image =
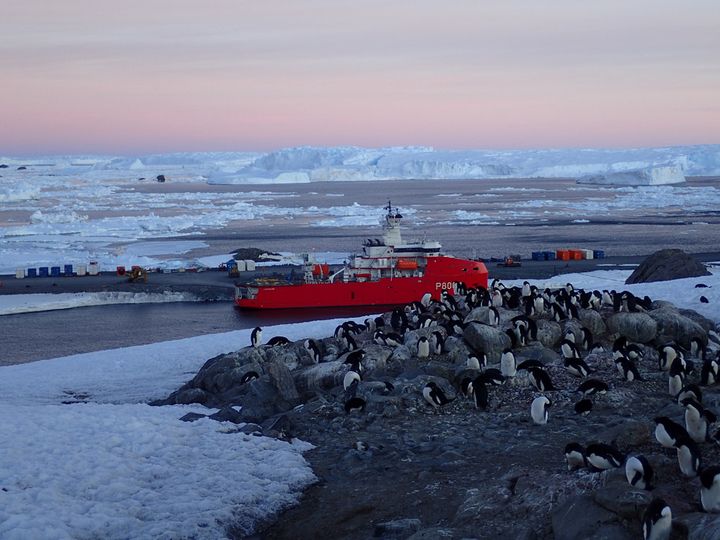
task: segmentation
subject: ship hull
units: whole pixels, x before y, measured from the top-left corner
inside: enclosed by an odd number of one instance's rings
[[[456,285],[461,282],[467,287],[487,286],[488,273],[486,267],[479,262],[440,256],[428,258],[426,268],[422,276],[397,277],[388,277],[373,281],[338,281],[330,283],[314,283],[265,286],[240,285],[236,289],[236,297],[235,302],[238,307],[248,309],[279,309],[323,307],[368,306],[379,306],[400,305],[420,300],[424,294],[429,293],[437,300],[444,290],[454,295]]]

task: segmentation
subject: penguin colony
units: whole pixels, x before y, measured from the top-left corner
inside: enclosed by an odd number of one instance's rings
[[[452,384],[443,378],[431,377],[418,392],[418,398],[432,414],[440,414],[451,403],[469,402],[471,410],[484,411],[492,407],[493,388],[505,385],[524,385],[535,390],[535,396],[528,404],[529,420],[539,430],[551,421],[556,399],[545,394],[572,390],[579,398],[570,407],[580,418],[592,414],[594,404],[616,385],[645,383],[645,374],[663,372],[667,374],[667,400],[683,412],[684,426],[663,415],[654,419],[654,431],[658,455],[674,452],[679,472],[689,482],[697,482],[697,501],[702,511],[720,513],[720,465],[705,464],[702,458],[703,446],[720,443],[720,431],[716,427],[717,416],[703,405],[700,385],[711,386],[720,382],[720,337],[711,331],[706,342],[696,336],[685,343],[667,343],[657,348],[633,342],[622,335],[603,346],[580,321],[580,310],[593,310],[600,313],[645,312],[651,309],[652,301],[649,297],[639,298],[628,292],[576,290],[571,284],[556,290],[540,290],[526,282],[520,287],[506,287],[496,279],[489,289],[478,288],[468,289],[457,283],[454,296],[444,291],[438,301],[427,294],[418,302],[394,309],[388,316],[366,319],[363,324],[348,321],[337,327],[335,333],[339,354],[323,358],[323,342],[310,339],[302,343],[312,363],[340,360],[348,367],[342,378],[342,404],[347,414],[365,414],[367,402],[360,387],[369,375],[363,373],[364,350],[357,344],[367,342],[392,349],[412,343],[410,348],[418,362],[427,362],[443,355],[446,342],[451,338],[462,339],[466,328],[470,323],[502,328],[510,344],[491,368],[485,351],[472,349]],[[597,472],[623,468],[629,485],[641,490],[652,490],[657,483],[652,465],[655,455],[625,454],[614,446],[597,441],[567,441],[564,453],[568,471],[587,470]],[[557,362],[531,358],[518,362],[517,357],[524,347],[538,340],[538,321],[545,319],[559,323],[566,330],[556,348]],[[646,508],[642,521],[642,534],[645,539],[669,539],[672,522],[672,509],[664,500],[656,497]],[[560,387],[552,380],[560,368],[578,382],[572,388]],[[380,387],[384,393],[394,392],[391,382],[369,378],[371,392]],[[252,331],[251,347],[261,347],[262,329]],[[269,341],[267,346],[285,346],[290,342],[280,336]],[[468,314],[477,308],[485,315],[466,323]],[[607,370],[598,359],[603,357],[615,365],[615,370]],[[510,310],[522,313],[506,321],[502,315]],[[246,384],[259,376],[253,372],[242,380]],[[354,339],[362,333],[366,339]],[[406,339],[415,331],[415,338]]]

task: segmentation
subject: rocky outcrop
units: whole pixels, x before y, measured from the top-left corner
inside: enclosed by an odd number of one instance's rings
[[[463,337],[474,351],[478,352],[483,351],[487,356],[489,362],[499,362],[502,351],[506,348],[510,347],[511,343],[510,339],[503,331],[498,328],[475,322],[471,322],[466,327],[463,333]]]
[[[707,333],[702,326],[688,317],[681,314],[678,310],[673,307],[663,307],[651,311],[647,314],[656,322],[657,330],[657,340],[658,344],[663,344],[671,341],[675,341],[684,347],[688,349],[692,338],[700,338],[705,345],[707,342]]]
[[[644,260],[632,273],[627,279],[625,283],[628,284],[652,282],[710,275],[710,273],[705,266],[689,254],[679,249],[664,249],[654,253]]]
[[[624,336],[633,341],[641,343],[648,343],[654,340],[657,335],[657,324],[654,318],[648,314],[644,313],[636,313],[620,312],[608,317],[606,323],[610,332]]]

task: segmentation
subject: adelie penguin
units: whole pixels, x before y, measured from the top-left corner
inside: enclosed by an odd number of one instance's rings
[[[279,346],[284,346],[290,344],[290,340],[286,337],[282,336],[274,336],[267,342],[268,346],[272,347]]]
[[[701,506],[705,512],[720,513],[720,466],[711,466],[703,469],[700,473],[700,481],[701,485],[700,492]]]
[[[248,371],[241,377],[240,382],[240,384],[246,384],[250,382],[259,378],[259,374],[255,371]]]
[[[433,381],[427,383],[423,389],[423,398],[431,405],[436,409],[450,402],[450,401],[445,395],[441,388]]]
[[[511,349],[507,348],[503,351],[501,356],[500,363],[501,372],[504,377],[515,377],[517,369],[516,366],[516,360],[514,354]]]
[[[685,438],[690,438],[684,427],[667,417],[656,417],[654,420],[656,426],[654,434],[657,441],[665,448],[674,448]]]
[[[343,382],[343,387],[346,392],[349,389],[354,385],[360,384],[361,378],[360,373],[351,369],[347,371],[344,377]]]
[[[688,436],[686,437],[682,437],[676,444],[676,448],[678,463],[681,473],[687,477],[693,477],[697,476],[701,466],[701,455],[698,445]]]
[[[591,412],[593,404],[591,400],[586,398],[579,401],[574,405],[574,409],[577,415],[586,416]]]
[[[695,442],[705,442],[707,439],[708,424],[704,408],[699,402],[692,398],[688,398],[680,402],[685,408],[684,418],[686,430],[691,439]]]
[[[669,540],[672,529],[672,513],[670,508],[664,500],[659,498],[655,498],[649,504],[644,513],[642,522],[643,540]]]
[[[604,382],[600,380],[596,379],[588,379],[579,385],[575,392],[582,393],[583,397],[587,397],[596,394],[605,394],[609,389],[608,385]]]
[[[430,351],[430,342],[425,336],[421,336],[417,343],[417,358],[425,359],[429,357]]]
[[[320,362],[321,356],[319,347],[316,342],[312,339],[307,339],[303,344],[304,348],[308,351],[313,363],[316,364]]]
[[[536,367],[530,367],[528,370],[528,378],[531,384],[539,391],[553,391],[555,388],[548,374],[544,369]]]
[[[621,374],[625,380],[630,382],[634,381],[643,380],[634,362],[624,357],[620,357],[615,360],[618,369]]]
[[[545,365],[541,362],[537,360],[533,359],[527,359],[516,366],[517,371],[524,370],[529,370],[532,368],[545,369]]]
[[[353,397],[346,401],[344,407],[347,414],[355,412],[362,412],[365,410],[366,404],[365,400],[361,398],[357,397]]]
[[[604,470],[621,467],[624,457],[617,449],[612,446],[602,443],[589,444],[586,450],[587,463],[597,470]]]
[[[585,450],[578,442],[572,442],[567,444],[564,450],[566,462],[567,462],[568,470],[572,471],[586,466],[586,455]]]
[[[262,329],[259,327],[257,327],[252,330],[251,335],[251,343],[252,347],[259,348],[262,343]]]
[[[629,484],[634,487],[645,490],[651,490],[654,472],[651,466],[645,457],[641,455],[629,457],[625,464],[625,472],[626,478]]]
[[[488,393],[484,378],[481,374],[471,383],[473,391],[473,396],[474,402],[476,409],[486,410],[488,403]]]
[[[718,375],[720,370],[720,364],[717,359],[713,359],[707,358],[703,363],[701,371],[701,384],[708,386],[716,384],[720,378]]]
[[[589,367],[582,359],[578,358],[571,357],[564,359],[564,364],[568,372],[573,375],[579,377],[587,377],[591,371]]]
[[[484,371],[482,375],[484,381],[488,384],[495,386],[499,386],[505,384],[505,378],[502,374],[501,371],[495,368],[491,368]]]
[[[680,406],[682,403],[685,399],[695,399],[698,403],[702,403],[702,392],[699,386],[695,384],[689,384],[684,386],[677,396],[677,401]]]
[[[361,374],[362,371],[362,366],[361,361],[365,358],[366,352],[362,349],[358,349],[349,353],[346,357],[344,363],[352,366],[354,370]]]
[[[539,425],[543,425],[547,424],[549,417],[549,409],[553,403],[545,396],[537,396],[531,404],[531,418],[534,423]]]

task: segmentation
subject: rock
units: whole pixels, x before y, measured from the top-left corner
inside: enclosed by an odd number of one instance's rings
[[[262,427],[256,424],[252,423],[247,423],[238,429],[242,433],[250,435],[255,434],[262,435],[263,431]]]
[[[404,539],[419,530],[421,526],[421,520],[416,518],[406,518],[380,523],[375,526],[374,534],[373,536],[377,538],[400,538]]]
[[[212,419],[221,422],[228,421],[233,423],[238,424],[245,422],[243,415],[233,408],[231,407],[225,407],[208,417]]]
[[[602,507],[626,519],[641,519],[645,509],[650,502],[652,497],[648,491],[643,490],[633,489],[626,481],[625,485],[618,484],[602,487],[593,493],[593,500]]]
[[[406,346],[402,345],[401,346],[395,347],[390,355],[386,360],[385,371],[386,374],[392,376],[397,376],[406,370],[410,362],[414,360],[414,355]]]
[[[678,517],[674,517],[673,521],[674,529],[676,525],[687,529],[687,540],[720,540],[720,515],[716,514],[712,514],[695,512]]]
[[[491,315],[491,311],[490,307],[486,306],[481,306],[473,309],[464,319],[464,323],[477,322],[482,324],[489,325],[494,317],[494,315]]]
[[[555,540],[584,540],[591,537],[601,526],[618,522],[619,518],[616,514],[595,503],[590,495],[580,495],[570,498],[556,506],[551,516],[552,526]]]
[[[326,362],[298,369],[293,375],[296,387],[301,392],[324,390],[330,389],[342,384],[343,378],[348,366],[339,361],[333,361],[331,362]]]
[[[607,327],[601,314],[594,310],[590,309],[581,309],[578,314],[580,321],[591,333],[594,339],[604,335],[607,331]]]
[[[488,360],[491,364],[499,362],[502,351],[511,346],[510,338],[500,329],[474,322],[470,322],[463,332],[463,336],[473,350],[478,351],[483,351],[487,354]]]
[[[651,316],[645,313],[624,312],[614,314],[607,318],[607,326],[610,332],[615,334],[619,334],[626,337],[632,341],[642,343],[648,343],[657,337],[657,323]]]
[[[679,249],[665,249],[656,252],[647,257],[633,272],[624,283],[629,284],[671,280],[676,279],[712,275],[703,264],[699,262],[691,255]]]
[[[153,405],[191,404],[195,403],[204,404],[208,401],[208,394],[200,388],[191,388],[187,389],[181,389],[170,395],[167,400],[163,400],[159,402],[153,402]]]
[[[691,338],[698,338],[702,340],[705,345],[707,342],[707,334],[701,325],[689,318],[683,315],[675,309],[670,307],[664,307],[649,312],[649,316],[656,322],[657,328],[657,340],[658,345],[664,344],[670,341],[674,341],[683,346],[689,348]]]
[[[286,401],[294,403],[299,400],[299,395],[290,369],[283,363],[274,362],[267,365],[266,368],[272,382],[275,386],[281,398]]]
[[[188,422],[193,422],[206,417],[207,415],[202,414],[198,413],[190,412],[180,418],[181,421]]]
[[[505,506],[512,496],[512,492],[507,486],[501,485],[488,485],[482,489],[468,489],[464,500],[459,507],[452,521],[452,525],[458,527],[464,527],[482,524],[484,517],[498,512]]]
[[[680,314],[690,319],[694,322],[698,324],[707,332],[717,329],[714,321],[705,317],[702,315],[691,309],[676,309]]]
[[[609,444],[613,444],[623,451],[632,448],[641,446],[651,441],[651,425],[646,422],[631,419],[627,419],[618,425],[609,428],[603,431],[598,435],[598,439]],[[631,404],[635,398],[635,394],[629,394],[626,405]]]
[[[538,341],[546,347],[553,348],[559,344],[562,336],[562,329],[559,323],[550,320],[540,319],[536,321],[538,330]]]
[[[451,529],[438,527],[432,527],[434,528],[422,529],[408,537],[407,540],[431,540],[452,539],[457,537],[455,532]]]
[[[166,178],[165,175],[161,174],[159,175],[157,175],[156,178],[157,182],[162,183],[166,182]]]
[[[612,523],[610,524],[601,525],[592,535],[588,537],[588,540],[635,540],[638,535],[633,534],[620,524]]]

